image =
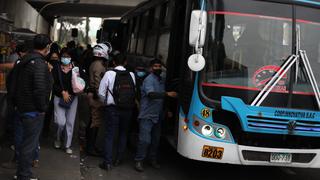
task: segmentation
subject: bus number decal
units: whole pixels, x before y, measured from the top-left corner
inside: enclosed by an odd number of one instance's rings
[[[216,147],[204,145],[203,148],[202,153],[202,157],[216,159],[222,159],[224,150],[224,148],[220,147]]]
[[[210,110],[207,108],[205,108],[201,110],[201,114],[203,118],[208,118],[210,115]]]

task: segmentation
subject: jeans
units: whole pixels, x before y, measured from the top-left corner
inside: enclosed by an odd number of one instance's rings
[[[19,114],[16,110],[13,115],[14,117],[14,124],[15,132],[14,136],[15,140],[15,159],[18,160],[19,158],[19,150],[22,143],[23,137],[23,124]],[[34,152],[33,159],[34,160],[39,160],[39,154],[40,148],[39,143],[38,141],[37,147]]]
[[[161,135],[161,122],[155,123],[151,120],[147,119],[139,119],[139,138],[136,155],[135,157],[135,161],[143,161],[146,157],[148,153],[148,147],[149,149],[149,157],[150,161],[157,160],[158,149]]]
[[[44,119],[44,115],[43,114],[39,114],[35,117],[34,117],[23,115],[20,116],[21,118],[23,133],[21,145],[19,149],[19,157],[18,162],[17,175],[19,180],[29,180],[32,175],[31,169],[32,165],[32,161],[34,156],[34,153],[37,147],[39,140],[39,138],[43,124]]]
[[[105,121],[106,129],[105,138],[104,159],[104,163],[106,164],[110,164],[112,163],[112,159],[113,141],[115,133],[118,129],[119,133],[119,138],[117,155],[117,159],[122,160],[124,153],[126,149],[127,141],[127,136],[130,124],[132,112],[132,110],[123,110],[119,109],[114,106],[108,106],[106,107],[105,108]]]

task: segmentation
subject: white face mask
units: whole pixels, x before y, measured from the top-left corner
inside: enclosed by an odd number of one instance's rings
[[[63,65],[67,65],[71,63],[71,58],[69,57],[61,57],[61,62]]]

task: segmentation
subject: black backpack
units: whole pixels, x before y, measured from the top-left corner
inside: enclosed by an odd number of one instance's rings
[[[14,64],[14,66],[8,74],[6,78],[7,99],[7,103],[10,105],[15,106],[17,105],[17,95],[19,79],[19,75],[23,68],[33,60],[36,58],[31,58],[29,59],[18,59]]]
[[[135,85],[129,71],[126,71],[112,70],[116,72],[116,75],[113,90],[112,89],[113,92],[111,93],[114,99],[115,103],[116,106],[121,109],[130,109],[134,107],[135,106],[135,102],[136,92]]]
[[[6,78],[6,84],[7,94],[7,98],[8,104],[15,106],[17,105],[16,102],[16,98],[18,82],[18,77],[21,70],[23,66],[20,64],[21,60],[19,59],[14,63],[14,67],[11,69]]]

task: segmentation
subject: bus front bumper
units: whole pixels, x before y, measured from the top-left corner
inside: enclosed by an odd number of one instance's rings
[[[211,162],[232,164],[249,165],[272,166],[295,167],[301,167],[320,168],[320,149],[290,149],[272,148],[268,148],[249,146],[245,146],[232,143],[220,142],[208,139],[206,139],[195,134],[189,129],[183,129],[184,123],[180,120],[179,129],[178,145],[177,147],[178,153],[187,158],[195,160]],[[216,148],[223,149],[223,155],[221,159],[216,159],[212,158],[204,157],[204,146]],[[290,155],[290,162],[286,161],[286,162],[281,161],[279,162],[271,162],[271,155],[278,155],[281,154]]]

